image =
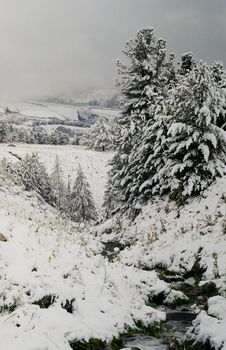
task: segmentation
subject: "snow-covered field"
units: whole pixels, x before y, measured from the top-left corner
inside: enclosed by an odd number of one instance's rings
[[[79,164],[80,164],[88,180],[96,203],[99,208],[102,206],[105,187],[107,179],[108,163],[112,156],[112,152],[98,152],[85,149],[84,147],[71,145],[62,146],[48,145],[38,145],[16,144],[15,147],[11,147],[6,144],[0,144],[0,159],[6,158],[11,161],[19,161],[11,153],[24,157],[27,153],[30,154],[33,152],[38,154],[41,160],[46,166],[48,173],[51,173],[53,169],[56,157],[57,155],[63,168],[65,182],[67,183],[69,175],[72,184],[74,182]]]

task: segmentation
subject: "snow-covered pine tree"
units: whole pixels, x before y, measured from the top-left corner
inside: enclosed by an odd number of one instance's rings
[[[174,90],[174,95],[171,104],[172,119],[167,138],[167,160],[165,166],[157,173],[158,181],[154,189],[159,193],[171,192],[172,197],[178,199],[199,193],[210,185],[217,178],[224,174],[226,167],[226,142],[225,133],[222,128],[217,126],[218,119],[222,110],[222,92],[217,83],[212,70],[206,63],[201,62],[193,68],[188,75],[184,76]]]
[[[190,52],[182,54],[181,59],[181,61],[178,73],[181,75],[185,75],[189,73],[194,67],[196,63],[196,60],[194,58],[192,53]]]
[[[86,145],[90,148],[99,151],[105,151],[110,150],[113,148],[115,135],[114,136],[114,131],[113,124],[109,121],[98,120],[83,137],[82,143]]]
[[[37,154],[32,152],[32,155],[27,154],[21,161],[18,165],[17,172],[22,181],[24,185],[26,190],[34,190],[41,195],[44,200],[53,206],[55,202],[55,198],[52,192],[52,188],[50,178],[46,171],[45,166],[41,163]]]
[[[50,176],[53,194],[56,199],[56,206],[58,210],[66,210],[66,189],[63,180],[63,171],[62,164],[60,163],[58,155],[56,155],[54,166],[53,170]]]
[[[122,114],[118,121],[121,128],[121,133],[117,141],[117,151],[111,163],[112,167],[109,175],[111,179],[111,188],[107,191],[111,197],[112,193],[117,194],[117,202],[126,203],[133,200],[138,194],[136,183],[139,174],[137,171],[141,164],[138,158],[134,159],[133,155],[136,153],[138,148],[142,147],[141,140],[146,128],[156,122],[155,117],[155,111],[158,107],[159,99],[166,98],[168,91],[175,83],[174,55],[172,53],[167,59],[166,54],[166,42],[162,39],[156,39],[153,29],[147,28],[139,31],[136,38],[129,41],[124,52],[129,64],[124,66],[120,61],[118,64],[121,80],[119,84],[124,97]],[[135,164],[136,160],[139,163]]]
[[[96,220],[97,219],[97,215],[96,206],[95,206],[91,191],[90,192],[90,187],[80,165],[79,166],[79,167],[74,185],[70,194],[70,215],[73,220],[77,222],[86,221]]]
[[[3,119],[0,123],[0,142],[7,142],[9,138],[9,130],[10,128],[8,123],[4,120]]]
[[[222,128],[226,131],[226,72],[225,74],[223,63],[221,62],[216,61],[210,68],[211,68],[213,75],[213,76],[221,91],[223,100],[223,107],[222,111],[221,111],[217,121],[217,125]]]
[[[131,184],[123,188],[123,192],[125,195],[126,200],[129,206],[138,202],[146,202],[154,193],[153,189],[158,181],[158,176],[160,173],[166,162],[167,144],[167,134],[170,121],[169,111],[167,109],[167,98],[159,97],[156,101],[152,111],[153,115],[153,120],[148,122],[145,128],[143,128],[143,133],[140,138],[140,142],[132,149],[128,166],[124,181],[129,184]]]

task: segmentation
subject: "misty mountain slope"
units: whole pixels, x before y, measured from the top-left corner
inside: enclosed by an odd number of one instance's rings
[[[86,176],[91,187],[96,205],[100,208],[102,206],[108,168],[107,164],[112,157],[112,152],[98,152],[90,150],[87,150],[80,146],[70,146],[36,145],[16,144],[16,147],[9,147],[8,145],[0,144],[0,159],[5,158],[16,163],[18,160],[12,153],[23,157],[27,154],[37,153],[47,169],[48,173],[51,174],[54,166],[57,154],[62,167],[65,183],[67,184],[69,179],[71,185],[73,185],[79,165],[80,164]]]
[[[135,327],[135,322],[140,321],[145,324],[164,320],[165,316],[163,312],[158,311],[146,305],[150,288],[158,288],[159,280],[155,272],[142,271],[133,267],[126,266],[118,261],[110,262],[100,254],[102,248],[100,243],[91,237],[92,227],[78,226],[69,221],[62,220],[55,210],[44,204],[31,192],[24,192],[20,187],[16,187],[11,184],[6,185],[5,180],[1,178],[0,201],[0,266],[1,272],[0,295],[0,348],[10,350],[20,349],[27,350],[54,350],[58,349],[65,350],[71,349],[69,342],[96,338],[109,341],[129,327]]]
[[[62,123],[64,125],[65,123],[74,122],[75,125],[79,126],[83,126],[87,127],[93,124],[99,118],[110,119],[114,118],[119,115],[119,110],[98,107],[98,108],[88,106],[70,105],[71,104],[57,103],[45,102],[39,101],[41,102],[19,102],[12,105],[7,106],[8,110],[7,118],[13,118],[15,120],[23,118],[31,123],[34,122],[45,123],[57,121],[58,124]],[[2,112],[4,118],[4,109]],[[83,116],[83,119],[80,117]]]

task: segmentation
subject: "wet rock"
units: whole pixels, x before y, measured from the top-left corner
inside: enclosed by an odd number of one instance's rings
[[[1,233],[0,234],[0,242],[7,242],[7,238],[5,237],[6,236]]]
[[[72,314],[74,310],[74,305],[73,305],[75,301],[75,299],[70,300],[72,301],[66,300],[66,301],[63,305],[62,303],[62,308],[66,310],[68,313]]]
[[[55,301],[55,296],[51,295],[47,295],[45,296],[39,300],[34,302],[34,303],[32,304],[37,305],[41,308],[45,308],[46,309],[50,307]]]
[[[214,282],[209,281],[209,282],[206,283],[201,285],[201,290],[204,295],[209,298],[213,296],[219,295],[218,294],[218,292],[216,286]]]

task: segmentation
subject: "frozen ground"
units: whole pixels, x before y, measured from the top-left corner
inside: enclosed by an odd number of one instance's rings
[[[0,144],[0,159],[6,158],[11,161],[19,161],[10,152],[18,155],[22,157],[33,152],[37,153],[40,157],[40,159],[45,165],[49,174],[53,169],[54,163],[57,155],[63,167],[65,183],[68,181],[68,175],[70,176],[70,180],[73,184],[79,164],[81,165],[88,180],[96,203],[99,208],[102,206],[105,186],[107,178],[108,162],[112,156],[112,152],[98,152],[90,150],[86,150],[85,147],[68,145],[64,146],[46,145],[38,145],[16,144],[15,147],[11,147],[6,144]]]

